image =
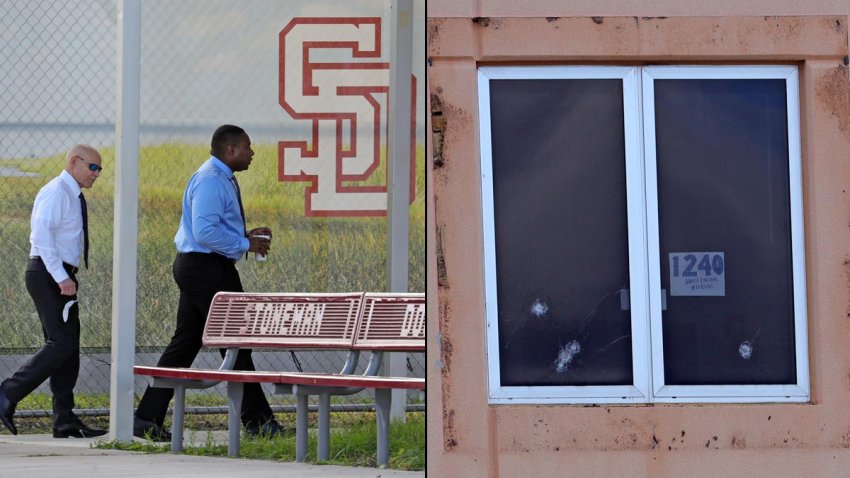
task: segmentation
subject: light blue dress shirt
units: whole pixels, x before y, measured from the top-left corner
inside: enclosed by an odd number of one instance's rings
[[[191,177],[184,192],[180,225],[174,240],[178,252],[199,252],[206,253],[215,252],[236,261],[248,250],[249,245],[241,212],[235,184],[232,180],[233,171],[215,156],[211,156]]]

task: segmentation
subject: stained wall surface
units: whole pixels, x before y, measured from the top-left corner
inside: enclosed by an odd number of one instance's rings
[[[669,2],[593,1],[437,1],[429,2],[427,31],[429,118],[427,195],[428,293],[428,476],[501,477],[534,476],[777,476],[846,476],[850,467],[850,175],[850,81],[848,77],[848,1],[781,2]],[[790,64],[799,66],[808,317],[808,338],[811,402],[802,404],[665,404],[610,406],[488,404],[486,332],[485,327],[481,179],[476,68],[483,65],[524,64],[663,64],[667,63],[730,64]]]

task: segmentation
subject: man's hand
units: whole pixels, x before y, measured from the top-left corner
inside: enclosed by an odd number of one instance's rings
[[[253,235],[248,237],[249,241],[249,246],[248,251],[258,253],[262,255],[267,255],[270,248],[270,239]]]
[[[267,227],[259,227],[248,231],[249,247],[248,251],[258,253],[262,255],[267,255],[270,248],[272,233],[271,229]],[[269,236],[267,237],[258,237],[256,236]]]
[[[252,229],[248,232],[247,236],[250,238],[251,236],[258,235],[267,235],[271,237],[272,236],[272,232],[270,228],[266,227],[260,227]]]
[[[60,289],[60,294],[66,296],[71,296],[75,295],[77,291],[76,284],[70,277],[57,284]]]

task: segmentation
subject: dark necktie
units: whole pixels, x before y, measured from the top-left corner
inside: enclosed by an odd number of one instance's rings
[[[86,268],[88,268],[89,235],[88,232],[87,206],[85,198],[82,191],[79,196],[81,205],[82,218],[84,238],[84,260]]]
[[[247,230],[245,218],[244,210],[241,198],[241,193],[240,188],[236,179],[235,176],[231,176],[231,180],[234,184],[240,209],[240,214],[242,219],[243,225],[243,229],[247,237]],[[248,257],[248,252],[246,250],[245,256],[247,260]]]
[[[237,198],[239,204],[240,212],[243,224],[243,230],[247,233],[245,217],[243,206],[241,198],[241,193],[240,188],[236,179],[235,176],[232,176],[231,179],[235,187]]]

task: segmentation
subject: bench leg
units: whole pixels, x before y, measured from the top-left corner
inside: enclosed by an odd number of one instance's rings
[[[329,459],[329,447],[330,425],[330,393],[321,393],[319,397],[318,438],[317,451],[317,459],[320,460],[325,461]]]
[[[379,466],[388,464],[389,452],[389,430],[391,402],[391,389],[379,388],[375,390],[376,410],[377,438],[377,463]]]
[[[241,415],[241,409],[243,394],[243,383],[239,382],[227,382],[228,402],[228,456],[233,457],[238,457],[240,449]]]
[[[181,386],[176,386],[174,390],[174,401],[172,427],[172,434],[171,449],[172,453],[178,453],[182,451],[183,447],[184,417],[185,415],[185,387]]]
[[[304,462],[307,454],[308,436],[308,396],[303,394],[296,394],[296,462]]]

